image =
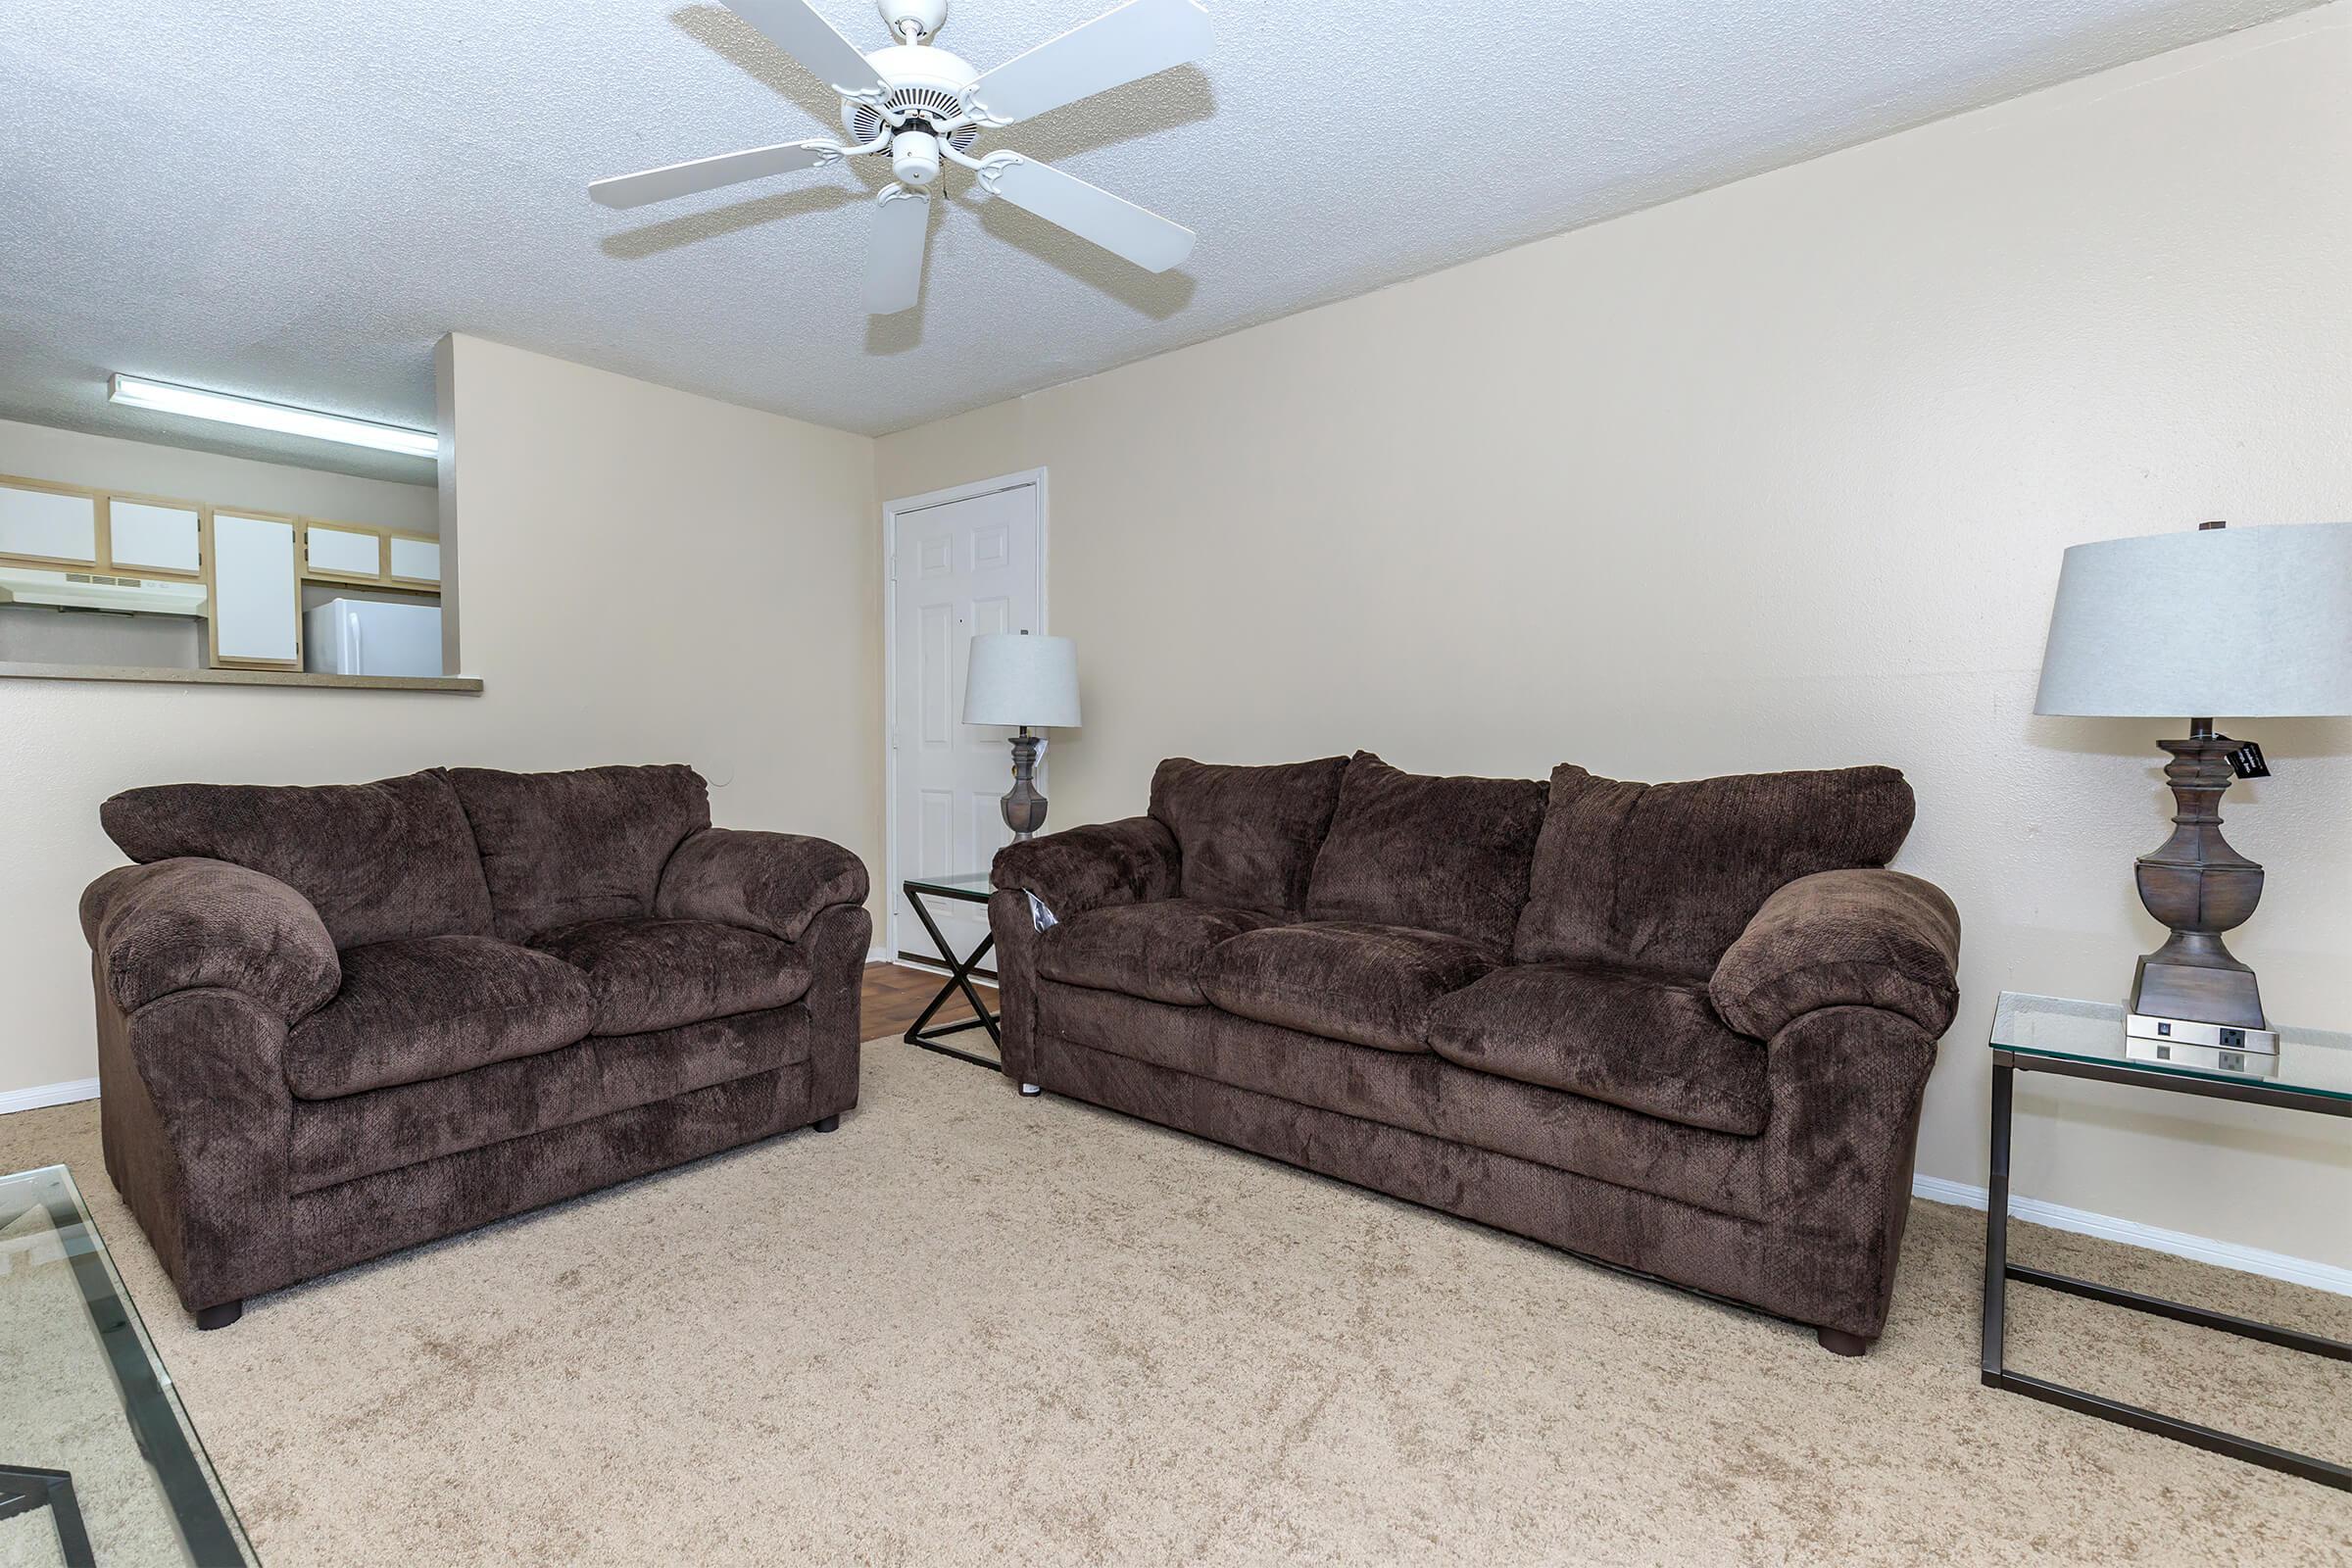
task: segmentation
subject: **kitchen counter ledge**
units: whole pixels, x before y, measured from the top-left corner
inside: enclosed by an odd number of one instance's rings
[[[0,678],[203,685],[481,694],[484,683],[478,678],[459,676],[427,677],[354,675],[286,670],[231,668],[182,669],[0,662]]]

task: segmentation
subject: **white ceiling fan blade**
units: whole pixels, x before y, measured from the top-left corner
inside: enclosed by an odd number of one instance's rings
[[[846,97],[872,96],[878,101],[889,89],[861,52],[806,0],[726,0],[727,7]]]
[[[1194,0],[1133,0],[1090,23],[1047,42],[983,74],[969,92],[971,112],[983,123],[1002,126],[1205,56],[1210,43],[1209,18]]]
[[[1012,154],[998,154],[986,161],[980,179],[986,190],[1151,271],[1163,272],[1183,263],[1191,253],[1197,236],[1182,225],[1052,167]]]
[[[894,183],[879,192],[868,243],[864,302],[870,315],[891,315],[912,308],[920,299],[929,217],[929,197]]]
[[[839,158],[839,149],[828,142],[809,141],[760,148],[696,160],[593,182],[588,191],[595,201],[614,209],[626,209],[667,200],[756,178],[813,168]]]

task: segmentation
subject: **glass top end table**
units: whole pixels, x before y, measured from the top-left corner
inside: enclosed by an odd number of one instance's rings
[[[2127,1040],[2127,1011],[2121,1004],[2004,992],[1999,997],[1988,1042],[1993,1070],[1981,1367],[1982,1383],[2332,1487],[2352,1492],[2352,1467],[2252,1440],[2006,1368],[2004,1353],[2005,1287],[2011,1280],[2340,1361],[2352,1361],[2351,1344],[2007,1261],[2006,1247],[2015,1074],[2025,1071],[2117,1083],[2173,1094],[2235,1101],[2338,1117],[2352,1116],[2352,1035],[2275,1025],[2280,1048],[2274,1058],[2247,1060],[2242,1071],[2170,1063],[2141,1057],[2150,1043]]]
[[[971,1063],[1002,1071],[1001,1061],[941,1043],[946,1037],[984,1027],[993,1041],[1001,1045],[1000,1015],[986,1005],[970,978],[979,962],[994,947],[993,933],[983,939],[970,954],[959,958],[924,902],[926,896],[955,902],[987,905],[992,895],[992,872],[910,877],[902,884],[906,901],[952,973],[903,1036],[904,1042]],[[931,1026],[932,1017],[959,990],[971,1006],[975,1017]]]
[[[2180,1092],[2276,1103],[2298,1103],[2305,1096],[2352,1102],[2352,1035],[2277,1025],[2279,1047],[2276,1054],[2248,1052],[2215,1054],[2227,1069],[2193,1060],[2165,1061],[2154,1054],[2169,1049],[2161,1042],[2128,1039],[2124,1005],[2004,991],[1999,997],[1988,1042],[1996,1055],[2031,1056],[2053,1065],[2034,1070],[2065,1071],[2071,1062],[2076,1075],[2140,1083],[2146,1075],[2196,1080],[2191,1085],[2164,1084]],[[2252,1096],[2226,1092],[2241,1088],[2264,1092]]]
[[[992,890],[992,873],[986,871],[946,876],[908,878],[905,886],[910,890],[918,890],[944,897],[985,903]],[[974,893],[980,895],[976,901],[971,898]]]
[[[82,1568],[91,1564],[251,1565],[256,1557],[66,1166],[50,1166],[0,1177],[0,1530],[8,1531],[6,1560]]]

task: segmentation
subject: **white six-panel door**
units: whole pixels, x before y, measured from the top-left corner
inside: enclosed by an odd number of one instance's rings
[[[909,877],[984,872],[997,849],[1010,841],[998,803],[1010,785],[1010,729],[965,726],[961,719],[969,642],[975,633],[1027,630],[1041,634],[1042,495],[1031,478],[1002,481],[1002,487],[934,504],[901,503],[891,508],[893,660],[891,721],[894,821],[892,906],[897,953],[931,957],[930,939],[907,906],[902,884]],[[959,955],[971,951],[987,933],[986,906],[929,899],[926,904]]]

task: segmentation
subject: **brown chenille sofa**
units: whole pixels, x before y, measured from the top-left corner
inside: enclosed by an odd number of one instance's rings
[[[990,914],[1000,959],[1006,1075],[1812,1325],[1828,1349],[1857,1355],[1883,1331],[1904,1224],[1924,1085],[1957,1002],[1958,916],[1931,883],[1885,868],[1913,822],[1913,793],[1899,772],[1879,766],[1648,785],[1608,780],[1565,764],[1542,781],[1414,776],[1362,754],[1264,768],[1163,761],[1152,780],[1149,814],[1013,844],[996,856]]]
[[[830,1131],[858,1097],[859,976],[869,941],[866,870],[847,850],[816,838],[711,828],[705,780],[684,765],[526,774],[459,767],[355,786],[289,788],[189,784],[131,790],[102,805],[103,827],[136,863],[99,876],[80,901],[95,970],[105,1163],[201,1327],[234,1322],[247,1297],[795,1127]]]

